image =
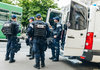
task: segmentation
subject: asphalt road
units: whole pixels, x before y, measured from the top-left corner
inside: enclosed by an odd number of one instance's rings
[[[6,44],[8,43],[4,42],[0,42],[0,70],[38,70],[34,68],[33,65],[35,64],[35,60],[29,60],[29,58],[25,56],[29,53],[29,48],[30,47],[26,46],[25,41],[22,40],[21,42],[22,46],[21,50],[15,55],[16,62],[15,63],[11,63],[11,65],[8,61],[4,61],[5,57],[6,49]],[[45,59],[46,63],[46,67],[44,68],[39,69],[42,70],[100,70],[100,64],[98,63],[90,63],[88,62],[89,63],[84,63],[78,62],[75,60],[71,61],[73,60],[68,60],[63,57],[60,56],[60,61],[58,62],[51,62],[53,61],[49,60],[49,57],[51,57],[51,52],[49,48],[46,52],[46,56],[45,54],[46,58],[46,61]]]

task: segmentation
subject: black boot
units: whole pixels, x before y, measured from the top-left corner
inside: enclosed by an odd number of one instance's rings
[[[45,67],[45,63],[41,63],[41,67]]]
[[[15,62],[14,58],[13,60],[10,60],[9,63],[14,63]]]
[[[51,61],[54,61],[56,62],[60,60],[56,58]]]
[[[27,55],[25,56],[30,57],[32,55]]]
[[[5,58],[5,61],[8,61],[9,59],[10,58]]]
[[[34,65],[34,68],[40,69],[40,66],[38,65]]]
[[[48,58],[51,60],[52,60],[55,58],[53,57]]]
[[[32,56],[28,59],[31,60],[35,58]]]

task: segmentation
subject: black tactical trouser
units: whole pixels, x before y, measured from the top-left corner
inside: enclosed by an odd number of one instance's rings
[[[40,62],[41,60],[41,65],[44,65],[45,63],[45,49],[46,45],[45,47],[46,44],[44,42],[46,41],[42,41],[38,39],[39,40],[35,39],[33,41],[33,49],[35,53],[36,66],[40,66]]]
[[[15,50],[14,46],[15,48],[16,37],[12,37],[8,39],[7,47],[6,52],[6,59],[10,58],[10,60],[11,62],[14,58],[15,53],[14,48]]]

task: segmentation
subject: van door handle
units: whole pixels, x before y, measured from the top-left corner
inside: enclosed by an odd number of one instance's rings
[[[83,33],[81,33],[80,36],[83,36]]]
[[[70,38],[74,39],[76,37],[70,36],[67,37]]]

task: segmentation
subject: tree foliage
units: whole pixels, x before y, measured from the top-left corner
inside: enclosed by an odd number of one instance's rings
[[[18,0],[19,2],[17,5],[23,8],[23,12],[22,21],[21,21],[23,26],[27,26],[28,22],[28,18],[31,17],[33,17],[34,15],[34,18],[36,14],[39,13],[41,14],[44,21],[46,20],[47,12],[49,8],[57,8],[57,4],[54,3],[54,0]],[[12,0],[0,0],[0,1],[5,3],[14,4],[10,1]]]
[[[12,4],[12,1],[10,0],[0,0],[0,2],[9,3],[7,4]]]
[[[57,4],[55,4],[53,0],[23,0],[25,1],[20,0],[19,6],[23,7],[23,12],[22,23],[25,27],[28,23],[28,18],[34,16],[38,13],[42,14],[43,19],[45,22],[46,18],[47,12],[49,8],[57,8]]]

